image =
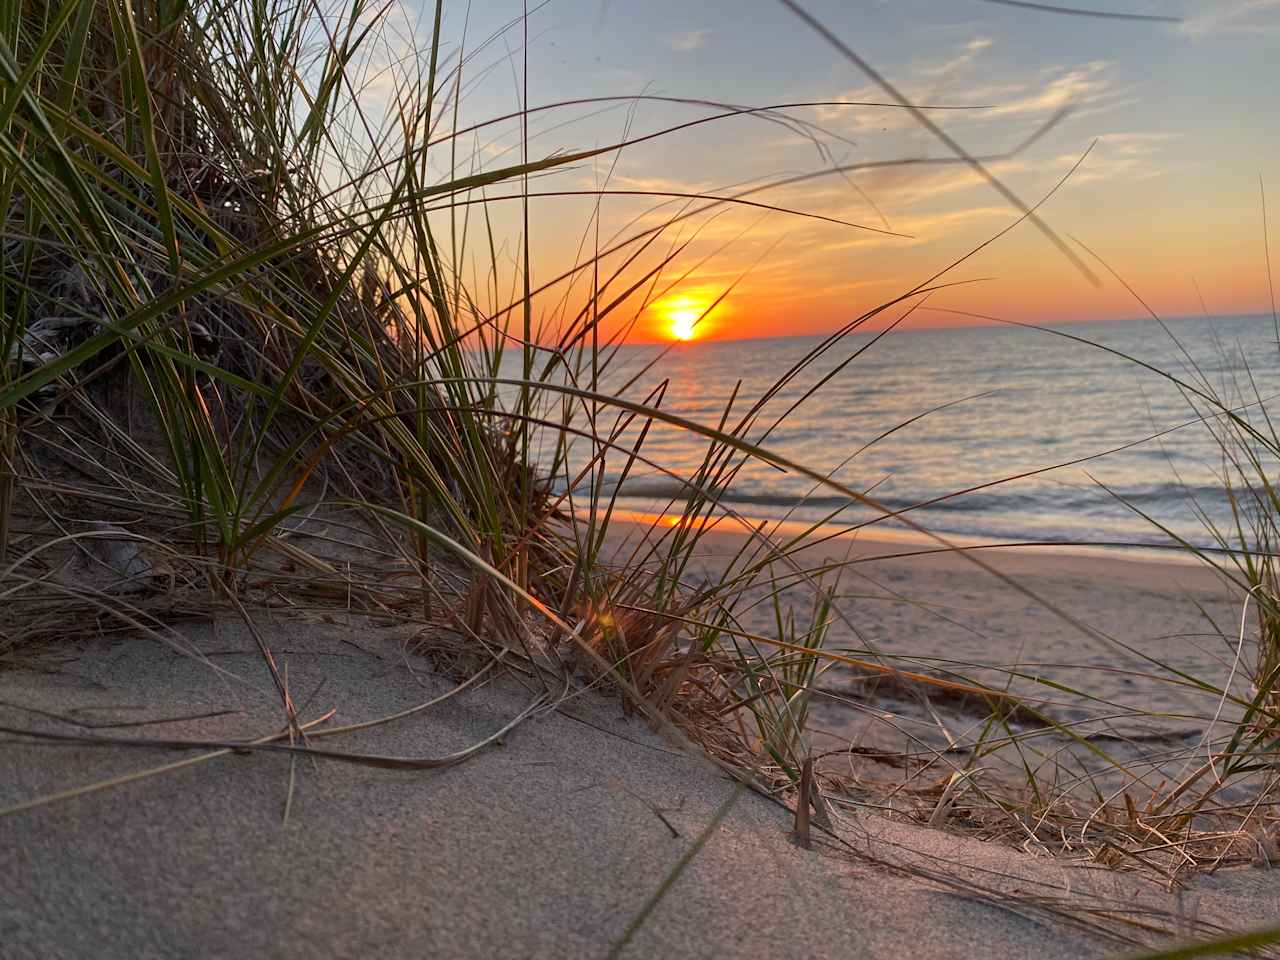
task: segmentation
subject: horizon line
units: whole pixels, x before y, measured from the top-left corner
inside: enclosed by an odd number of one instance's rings
[[[944,325],[916,326],[908,327],[900,324],[895,332],[920,333],[996,327],[1015,327],[1052,329],[1056,325],[1081,326],[1086,325],[1137,322],[1230,319],[1277,319],[1276,315],[1266,310],[1257,312],[1210,314],[1201,313],[1168,315],[1155,318],[1148,315],[1131,315],[1122,317],[1082,319],[1065,319],[1039,323],[1031,323],[1026,321],[982,320],[975,318],[975,322]],[[694,338],[686,341],[656,338],[637,340],[625,339],[620,346],[693,346],[712,343],[722,344],[743,343],[770,340],[811,338],[832,336],[836,330],[807,333],[754,336]],[[853,329],[850,334],[883,332],[885,327],[870,329]]]

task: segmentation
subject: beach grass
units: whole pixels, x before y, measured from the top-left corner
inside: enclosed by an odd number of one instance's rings
[[[555,104],[464,128],[457,119],[469,58],[464,44],[441,59],[438,4],[429,45],[405,52],[388,11],[360,2],[320,10],[284,3],[114,5],[68,1],[55,9],[25,2],[8,9],[4,54],[5,311],[0,555],[14,615],[4,629],[5,655],[46,639],[142,628],[165,640],[172,622],[222,605],[244,613],[274,593],[435,625],[484,658],[515,649],[539,659],[563,645],[582,666],[621,685],[632,705],[664,718],[719,637],[713,613],[732,591],[696,596],[681,579],[722,484],[750,452],[747,415],[737,427],[709,431],[704,474],[690,479],[682,524],[628,571],[602,555],[614,501],[602,491],[606,460],[641,461],[640,442],[628,450],[618,440],[634,424],[653,424],[660,397],[622,403],[599,387],[617,343],[615,311],[638,311],[665,287],[678,246],[637,262],[689,209],[596,251],[533,290],[527,243],[516,256],[515,297],[502,301],[499,253],[469,248],[477,232],[493,241],[490,207],[530,203],[530,177],[617,153],[625,142],[572,153],[530,154],[528,119]],[[768,658],[753,666],[755,711],[783,725],[774,752],[799,750],[796,691],[773,682]],[[508,120],[520,125],[519,160],[481,170],[460,143]],[[586,302],[552,331],[534,309],[589,280]],[[677,625],[705,620],[700,648],[677,642]],[[292,723],[295,707],[267,646],[262,650]],[[477,257],[490,263],[490,283],[467,284]],[[519,356],[520,376],[500,377],[507,354]],[[363,85],[376,74],[382,96],[367,97]],[[592,452],[571,462],[570,446]]]
[[[251,626],[260,608],[310,615],[340,608],[376,622],[420,627],[414,648],[468,674],[516,665],[537,689],[536,709],[552,708],[572,683],[600,684],[657,726],[674,726],[747,783],[778,798],[816,792],[815,808],[868,787],[814,764],[808,718],[836,672],[876,678],[930,704],[950,698],[978,703],[979,732],[962,751],[918,741],[908,766],[932,771],[919,820],[959,830],[958,805],[999,825],[988,833],[1048,850],[1067,831],[1097,862],[1177,872],[1219,862],[1267,829],[1280,695],[1280,594],[1274,557],[1280,503],[1271,478],[1280,443],[1257,388],[1234,395],[1169,375],[1220,442],[1235,524],[1214,532],[1218,552],[1180,545],[1222,570],[1254,612],[1256,638],[1222,633],[1252,687],[1192,675],[1145,653],[1146,678],[1197,692],[1206,736],[1174,760],[1208,757],[1137,804],[1141,766],[1053,713],[1063,685],[1003,667],[1005,680],[1041,683],[1045,698],[1034,701],[991,680],[990,663],[933,664],[880,649],[835,644],[833,626],[857,627],[840,600],[857,559],[805,552],[829,533],[824,523],[763,526],[738,515],[722,497],[748,462],[770,463],[915,529],[933,551],[957,549],[865,493],[769,448],[779,422],[766,406],[854,332],[899,312],[894,327],[964,259],[839,328],[758,397],[731,397],[716,423],[698,423],[663,408],[663,388],[640,393],[637,375],[614,376],[619,345],[646,308],[680,283],[683,252],[706,218],[727,205],[768,206],[747,196],[656,195],[653,211],[625,234],[601,238],[599,204],[609,187],[572,192],[596,206],[572,266],[535,279],[528,211],[544,178],[613,158],[647,135],[571,151],[542,148],[530,125],[581,104],[537,104],[476,124],[461,119],[473,56],[494,38],[441,45],[442,2],[429,9],[425,46],[408,48],[393,9],[356,0],[322,9],[280,0],[16,3],[0,6],[0,203],[4,211],[0,407],[0,664],[46,644],[140,630],[182,648],[176,622],[230,611]],[[663,473],[683,491],[641,537],[618,547],[620,478],[639,468]],[[1084,610],[1061,609],[968,550],[968,560],[1093,641],[1135,655],[1125,639],[1099,636]],[[655,427],[680,429],[706,445],[699,469],[684,476],[650,456],[645,440]],[[811,123],[780,107],[687,102],[699,123],[746,115],[817,138]],[[1045,772],[1066,743],[1124,778],[1118,788]],[[267,643],[260,643],[298,752],[314,736]],[[694,575],[709,536],[732,526],[743,534],[716,580]],[[996,754],[1016,756],[1022,777],[992,778],[981,768]],[[1216,800],[1234,779],[1256,784],[1254,806]],[[1015,196],[1016,223],[1052,230]],[[888,96],[929,129],[931,122],[885,81]],[[1090,257],[1061,241],[1069,260],[1091,277]],[[510,133],[495,162],[476,146]],[[958,151],[953,161],[991,176],[981,160]],[[747,625],[763,609],[770,629]]]

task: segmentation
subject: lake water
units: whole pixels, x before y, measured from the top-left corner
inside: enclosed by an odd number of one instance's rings
[[[1206,382],[1231,406],[1280,392],[1280,364],[1274,320],[1270,316],[1144,321],[1068,325],[1059,330],[1102,347],[1035,330],[1007,326],[893,332],[873,342],[873,334],[851,335],[823,354],[765,404],[747,436],[787,458],[832,476],[937,532],[998,540],[1151,545],[1168,541],[1139,510],[1195,542],[1212,543],[1196,511],[1225,520],[1221,450],[1178,385],[1100,347],[1124,353],[1194,383]],[[705,424],[717,426],[735,389],[738,397],[726,422],[734,424],[787,370],[821,342],[820,337],[678,344],[625,394],[635,400],[666,380],[662,410]],[[802,476],[750,460],[718,496],[745,517],[859,524],[875,518],[875,512]],[[643,514],[678,511],[683,488],[667,472],[692,477],[708,451],[705,438],[655,423],[640,452],[663,470],[637,463],[621,485],[619,506]],[[627,346],[615,358],[605,380],[613,389],[637,373],[664,348]],[[626,458],[617,452],[607,459],[608,489],[616,489]],[[848,364],[782,419],[781,415],[846,360]],[[1264,426],[1257,406],[1245,414]],[[634,425],[620,443],[635,439]],[[880,529],[903,525],[885,519]]]

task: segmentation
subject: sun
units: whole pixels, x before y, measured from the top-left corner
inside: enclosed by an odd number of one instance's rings
[[[691,341],[704,332],[705,320],[710,304],[694,296],[682,294],[663,301],[655,306],[665,326],[665,332],[672,339],[678,341]]]
[[[701,314],[698,310],[690,308],[675,309],[668,312],[669,329],[672,337],[680,341],[690,341],[696,336],[696,327]]]

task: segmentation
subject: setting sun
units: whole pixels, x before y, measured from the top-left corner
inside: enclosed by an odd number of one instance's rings
[[[696,325],[699,318],[699,311],[690,308],[673,311],[669,314],[671,336],[675,339],[683,341],[691,340],[696,334]]]
[[[665,326],[665,333],[668,338],[679,341],[689,341],[699,336],[705,332],[706,315],[711,307],[711,301],[698,297],[683,294],[663,301],[655,305],[655,309]]]

